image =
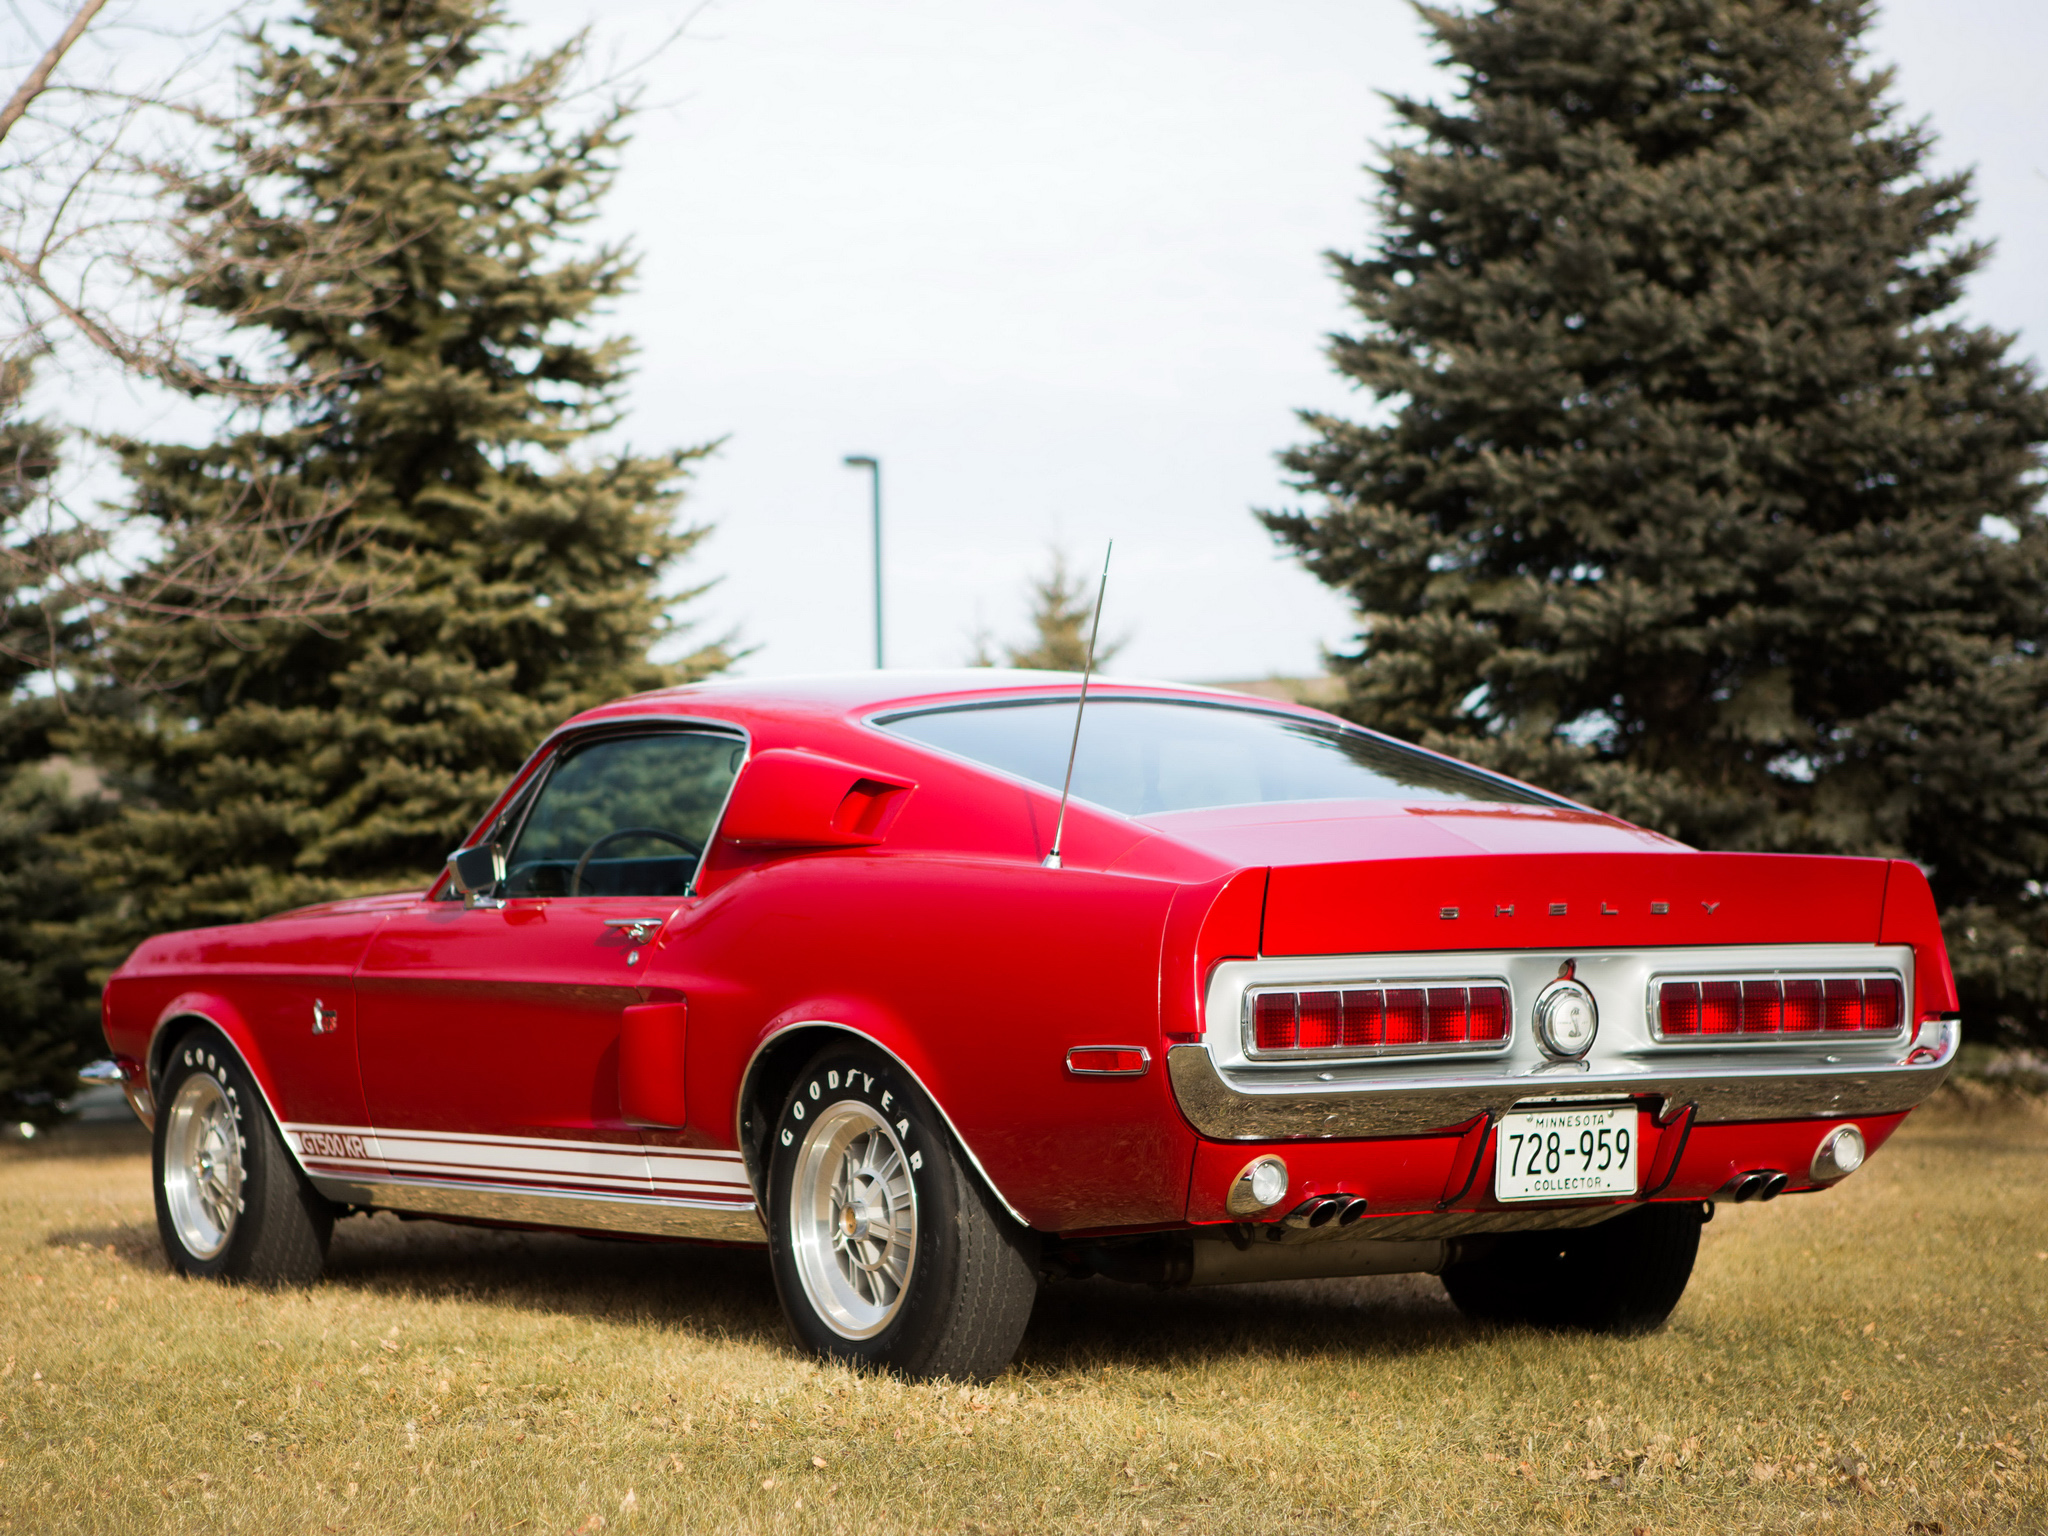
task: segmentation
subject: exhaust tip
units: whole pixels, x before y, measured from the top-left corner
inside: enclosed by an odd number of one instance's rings
[[[1334,1225],[1341,1228],[1350,1226],[1367,1213],[1368,1204],[1365,1198],[1342,1192],[1313,1196],[1303,1201],[1286,1214],[1281,1224],[1288,1229],[1299,1231],[1325,1228]]]
[[[1779,1170],[1759,1169],[1737,1174],[1716,1194],[1716,1199],[1736,1203],[1772,1200],[1783,1191],[1789,1181],[1789,1175]]]

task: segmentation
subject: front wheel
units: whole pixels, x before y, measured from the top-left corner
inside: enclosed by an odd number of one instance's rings
[[[265,1106],[252,1074],[224,1035],[210,1026],[193,1029],[173,1049],[160,1084],[153,1150],[156,1213],[161,1238],[173,1269],[191,1276],[277,1285],[309,1285],[321,1275],[333,1222],[333,1207],[309,1186],[295,1164]]]
[[[771,1140],[767,1213],[774,1280],[790,1326],[802,1345],[829,1358],[913,1376],[987,1380],[1010,1363],[1028,1321],[1036,1290],[1031,1234],[999,1209],[957,1149],[935,1109],[896,1063],[869,1047],[834,1046],[815,1057],[784,1098]]]
[[[1698,1203],[1648,1204],[1590,1227],[1499,1235],[1474,1257],[1451,1264],[1440,1277],[1452,1300],[1465,1315],[1481,1321],[1628,1335],[1650,1332],[1662,1325],[1683,1294],[1695,1262],[1704,1210]]]

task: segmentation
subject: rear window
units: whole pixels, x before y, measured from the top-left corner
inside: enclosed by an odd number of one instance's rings
[[[1078,797],[1131,816],[1224,806],[1339,799],[1557,804],[1564,803],[1468,767],[1435,758],[1366,732],[1253,709],[1188,702],[1091,697],[1082,723],[1072,791]],[[892,717],[879,723],[897,734],[1057,790],[1063,781],[1075,718],[1075,701],[1070,699],[956,707]]]

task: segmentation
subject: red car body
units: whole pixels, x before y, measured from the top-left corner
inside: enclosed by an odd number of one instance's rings
[[[331,903],[239,926],[166,934],[139,947],[105,989],[105,1034],[144,1109],[183,1024],[209,1022],[240,1052],[306,1179],[337,1205],[591,1231],[754,1244],[772,1111],[821,1040],[853,1036],[914,1076],[1001,1207],[1075,1267],[1143,1234],[1298,1234],[1327,1223],[1393,1241],[1589,1220],[1587,1210],[1815,1189],[1840,1176],[1821,1143],[1849,1124],[1874,1151],[1945,1074],[1957,1040],[1955,991],[1927,881],[1908,861],[1701,853],[1594,811],[1549,800],[1319,799],[1125,815],[1078,798],[1067,807],[1058,867],[1047,867],[1060,791],[907,737],[887,723],[922,710],[1075,697],[1070,677],[983,673],[704,684],[628,699],[577,716],[546,741],[477,826],[480,839],[563,750],[594,732],[671,727],[724,733],[745,761],[687,896],[544,895],[465,903],[449,887]],[[1629,1105],[1637,1145],[1635,1189],[1594,1200],[1499,1200],[1500,1118],[1523,1105]],[[1419,1056],[1325,1047],[1260,1060],[1249,1018],[1433,998],[1446,977],[1479,1005],[1506,993],[1502,1038],[1482,1050]],[[1767,1036],[1723,1022],[1680,1035],[1675,997],[1790,997],[1837,974],[1861,975],[1871,1028],[1795,1031],[1785,1002]],[[1600,1037],[1584,1055],[1553,1058],[1531,1038],[1530,1006],[1559,975],[1577,976],[1598,1004]],[[1088,711],[1149,699],[1335,727],[1315,711],[1193,688],[1097,682]],[[1283,1164],[1285,1188],[1247,1214],[1246,1170],[1269,1154]],[[1328,1255],[1257,1272],[1327,1273]]]

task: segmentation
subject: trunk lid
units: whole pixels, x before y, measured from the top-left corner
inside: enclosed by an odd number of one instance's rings
[[[1889,863],[1882,859],[1695,852],[1661,840],[1663,848],[1637,851],[1553,851],[1359,859],[1272,867],[1262,922],[1261,953],[1278,956],[1462,950],[1592,948],[1771,943],[1876,943],[1880,935]]]

